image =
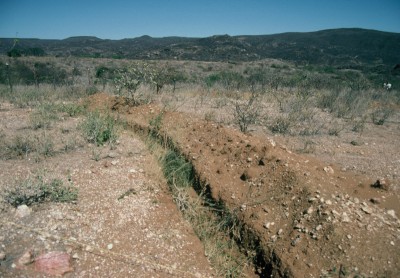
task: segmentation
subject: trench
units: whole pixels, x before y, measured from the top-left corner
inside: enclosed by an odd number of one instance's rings
[[[130,121],[127,125],[146,142],[151,141],[151,144],[156,144],[161,147],[168,153],[183,161],[190,168],[188,175],[190,178],[189,186],[196,194],[200,201],[203,210],[207,212],[208,216],[216,227],[224,227],[218,229],[227,244],[235,244],[234,249],[238,251],[241,255],[246,257],[247,261],[249,262],[248,269],[251,273],[247,275],[243,273],[233,272],[219,273],[226,277],[245,277],[249,276],[258,277],[290,277],[292,276],[280,267],[282,265],[280,259],[273,250],[266,250],[263,246],[260,238],[243,220],[239,215],[237,209],[232,210],[227,207],[222,200],[217,200],[211,196],[212,185],[207,183],[206,179],[199,173],[191,162],[168,135],[161,131],[156,119],[153,119],[147,127]],[[171,193],[174,195],[174,180],[177,177],[171,179],[166,172],[162,161],[165,160],[166,154],[161,157],[161,165],[166,179],[169,185]],[[185,216],[185,207],[175,201],[177,206]],[[204,244],[203,240],[198,231],[194,229],[197,235]]]

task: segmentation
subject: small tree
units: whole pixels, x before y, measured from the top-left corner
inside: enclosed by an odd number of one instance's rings
[[[128,92],[125,96],[134,100],[134,96],[136,92],[139,87],[146,79],[146,75],[148,71],[148,64],[143,64],[136,63],[125,69],[120,69],[116,70],[116,76],[114,81],[117,91],[119,95],[124,95],[124,91]]]

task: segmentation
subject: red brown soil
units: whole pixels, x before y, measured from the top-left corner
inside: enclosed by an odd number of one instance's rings
[[[226,127],[197,119],[187,114],[164,111],[154,105],[131,107],[121,99],[117,99],[103,94],[93,96],[90,100],[91,106],[99,108],[107,107],[117,113],[135,129],[148,130],[150,120],[162,114],[161,133],[172,140],[176,148],[192,163],[203,186],[208,187],[214,199],[221,202],[242,221],[246,231],[258,240],[266,261],[270,264],[264,272],[274,276],[301,277],[319,277],[325,275],[363,275],[367,277],[398,277],[400,273],[400,222],[397,217],[400,213],[399,196],[390,185],[386,189],[370,187],[376,181],[349,170],[343,171],[336,164],[328,165],[312,158],[294,154],[279,144],[265,138],[247,135]]]

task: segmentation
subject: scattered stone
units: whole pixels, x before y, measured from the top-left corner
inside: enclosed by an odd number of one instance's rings
[[[130,168],[129,173],[135,173],[138,172],[134,169],[131,169]]]
[[[396,214],[394,210],[388,210],[387,213],[389,215],[396,219],[397,219],[397,218]]]
[[[388,191],[389,190],[389,186],[388,182],[384,179],[378,179],[375,183],[371,185],[371,187],[380,189]]]
[[[334,174],[334,171],[332,167],[331,166],[327,166],[323,168],[326,173],[330,174]]]
[[[371,214],[372,212],[371,208],[367,207],[369,206],[364,206],[360,208],[362,209],[361,210],[367,214]]]
[[[107,245],[107,249],[109,250],[113,249],[113,244],[111,243]]]
[[[308,214],[309,215],[313,213],[314,212],[314,208],[312,206],[308,208],[305,212],[305,214]]]
[[[297,245],[297,244],[301,239],[300,235],[297,235],[295,239],[293,241],[292,239],[291,245],[293,246]]]
[[[246,169],[240,177],[240,178],[242,181],[246,181],[251,180],[256,178],[257,174],[256,170],[253,168],[249,168],[247,169]]]
[[[277,233],[279,235],[281,235],[283,233],[283,229],[279,229]]]
[[[247,162],[252,162],[252,158],[250,157],[248,157],[247,160]]]
[[[32,211],[33,210],[26,205],[24,204],[19,206],[18,206],[15,213],[17,217],[22,218],[30,215]]]
[[[119,155],[115,152],[110,152],[109,154],[108,152],[108,157],[111,158],[115,158]]]
[[[33,262],[32,250],[28,250],[17,260],[16,265],[20,267],[26,265],[27,265]]]
[[[382,201],[378,198],[371,198],[370,201],[371,203],[376,204],[380,204],[381,202]]]
[[[118,161],[117,160],[113,160],[112,162],[111,160],[111,164],[114,166],[118,164]]]
[[[269,138],[269,141],[272,147],[275,147],[276,145],[276,143],[273,139]]]
[[[347,238],[350,239],[353,237],[349,234],[348,236],[347,234]]]
[[[341,217],[341,221],[345,223],[349,223],[351,220],[349,216],[348,216],[346,212],[343,212]]]
[[[247,207],[244,203],[242,206],[241,204],[241,211],[245,211]]]
[[[331,200],[327,200],[326,199],[325,204],[330,205],[332,205],[332,201]]]
[[[316,227],[316,231],[318,231],[322,229],[322,225],[321,224]]]
[[[53,251],[39,256],[35,260],[35,270],[39,272],[44,273],[49,275],[60,276],[68,272],[74,271],[71,265],[71,258],[69,254],[64,252],[57,251]]]
[[[396,244],[392,241],[390,241],[390,244],[393,246]]]
[[[314,197],[310,197],[308,200],[308,202],[314,202],[318,199]]]
[[[264,228],[268,229],[276,223],[272,222],[267,222],[264,224]]]
[[[73,259],[79,259],[80,258],[78,254],[76,253],[75,252],[72,256]]]
[[[0,261],[3,260],[5,260],[6,256],[7,255],[3,252],[0,252]]]
[[[93,248],[92,247],[88,245],[87,247],[86,245],[85,251],[89,252],[93,251]]]

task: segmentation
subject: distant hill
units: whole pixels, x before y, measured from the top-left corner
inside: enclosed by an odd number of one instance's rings
[[[281,59],[294,62],[298,64],[320,64],[348,68],[357,68],[363,65],[377,66],[382,65],[390,67],[400,63],[400,34],[362,29],[334,29],[314,32],[300,33],[286,33],[270,35],[238,36],[219,35],[203,38],[170,37],[156,38],[145,36],[131,39],[113,40],[101,39],[94,37],[73,37],[61,40],[20,39],[15,47],[23,53],[29,53],[29,49],[43,50],[45,55],[64,56],[97,57],[137,59],[166,59],[216,61],[254,61],[269,58]],[[5,54],[11,49],[15,40],[11,38],[1,38],[0,43],[0,53]]]

